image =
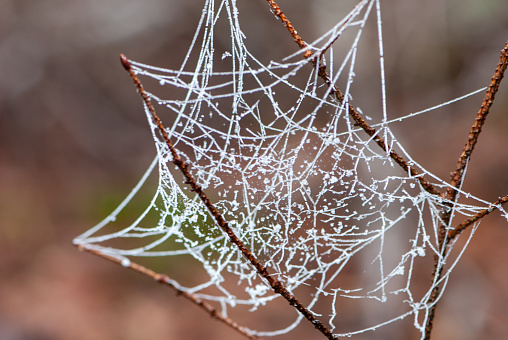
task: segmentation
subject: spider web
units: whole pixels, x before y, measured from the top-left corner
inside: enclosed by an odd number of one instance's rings
[[[450,202],[428,192],[390,157],[389,150],[395,149],[438,189],[448,185],[412,159],[395,137],[392,126],[396,123],[477,93],[483,89],[426,110],[389,121],[386,103],[381,15],[379,0],[360,1],[346,17],[308,47],[320,61],[314,68],[300,51],[278,62],[263,62],[249,52],[240,24],[240,15],[235,0],[206,1],[192,44],[180,69],[170,70],[132,62],[133,70],[144,82],[175,147],[191,165],[191,172],[242,241],[260,262],[266,265],[276,277],[338,336],[351,336],[409,317],[422,335],[429,310],[428,296],[439,281],[426,285],[431,273],[417,274],[436,254],[444,271],[441,280],[445,283],[468,242],[456,246],[442,258],[437,235],[443,209],[451,206],[454,218],[461,222],[490,204],[468,194],[469,204]],[[76,243],[129,262],[130,257],[180,256],[198,262],[206,277],[201,282],[178,282],[180,288],[208,301],[219,303],[226,316],[234,308],[244,307],[260,313],[269,313],[281,298],[275,294],[216,225],[201,201],[189,191],[172,163],[172,156],[149,112],[145,109],[157,150],[157,156],[139,183],[119,207],[101,223],[75,239]],[[379,44],[365,52],[375,55],[380,71],[378,93],[367,95],[379,104],[378,112],[369,112],[369,122],[386,142],[387,150],[381,149],[348,115],[348,104],[362,102],[362,89],[354,82],[364,29],[369,24],[375,24]],[[144,211],[131,223],[120,225],[114,222],[143,186],[154,169],[158,168],[158,184],[155,194]],[[252,328],[252,334],[270,336],[291,332],[303,318],[288,311],[292,319],[274,329]],[[344,102],[335,100],[318,76],[319,66],[327,66],[331,81],[344,91]],[[218,35],[232,37],[227,49],[214,41]],[[352,314],[364,316],[350,322]]]

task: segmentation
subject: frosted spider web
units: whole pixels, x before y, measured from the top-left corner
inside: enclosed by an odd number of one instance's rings
[[[433,108],[390,120],[386,104],[380,1],[363,0],[342,20],[308,47],[321,60],[314,68],[300,51],[278,62],[260,60],[247,49],[245,37],[240,27],[240,14],[234,0],[206,1],[192,44],[180,69],[170,70],[132,62],[133,69],[145,84],[175,147],[191,165],[191,173],[254,256],[338,336],[349,336],[375,329],[401,319],[412,318],[414,326],[423,334],[429,311],[429,294],[438,282],[430,283],[430,272],[417,276],[417,269],[441,253],[437,241],[440,213],[445,204],[451,204],[454,218],[460,222],[490,204],[468,194],[470,204],[446,202],[440,197],[429,193],[390,158],[388,150],[396,150],[438,189],[448,185],[415,162],[394,136],[393,124],[451,103],[484,90],[478,90]],[[253,312],[268,313],[281,297],[275,294],[216,225],[201,201],[189,191],[172,162],[172,157],[149,112],[145,109],[157,150],[157,156],[139,183],[119,207],[101,223],[75,239],[76,243],[129,262],[133,257],[189,256],[203,268],[204,279],[199,282],[179,280],[178,287],[203,299],[220,304],[224,314],[234,317],[232,311],[243,306]],[[376,24],[379,44],[365,53],[377,54],[379,93],[371,94],[380,104],[377,112],[369,112],[371,126],[375,127],[386,142],[387,150],[383,150],[357,126],[348,114],[347,107],[360,88],[354,83],[357,62],[365,25]],[[115,222],[157,167],[159,176],[156,192],[143,213],[130,224],[118,226]],[[302,316],[291,310],[284,309],[293,318],[270,328],[246,324],[254,335],[271,336],[290,332],[301,322]],[[446,266],[441,279],[445,284],[467,241],[440,258],[440,266]],[[318,76],[319,65],[326,65],[330,78],[344,93],[344,102],[336,101]],[[230,36],[230,46],[226,48],[216,42],[217,35]],[[281,28],[281,39],[286,38]]]

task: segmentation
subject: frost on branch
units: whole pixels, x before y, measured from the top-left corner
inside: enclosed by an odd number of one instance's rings
[[[314,53],[310,58],[301,51],[281,61],[264,63],[249,52],[239,24],[241,17],[234,0],[206,1],[194,39],[181,67],[175,71],[131,62],[132,68],[144,83],[174,146],[190,165],[190,172],[253,255],[337,335],[355,335],[404,318],[412,318],[415,327],[423,333],[430,306],[427,302],[435,285],[445,283],[463,248],[443,253],[437,238],[444,209],[451,209],[453,218],[463,220],[484,208],[487,203],[475,198],[476,206],[450,202],[423,189],[419,180],[400,167],[389,154],[395,149],[420,176],[425,176],[437,190],[446,187],[446,183],[428,172],[408,155],[395,137],[386,104],[380,9],[376,1],[362,1],[332,29],[307,47]],[[281,297],[272,290],[216,225],[201,201],[188,189],[172,162],[172,155],[149,111],[146,116],[157,148],[157,157],[141,181],[120,207],[101,223],[76,239],[76,243],[120,259],[129,266],[134,257],[181,256],[191,258],[202,267],[207,278],[200,282],[180,280],[178,288],[219,305],[234,319],[234,307],[245,306],[252,311],[268,314]],[[159,178],[155,194],[140,217],[128,225],[117,226],[113,222],[157,166]],[[363,93],[355,82],[356,58],[359,52],[377,54],[379,93]],[[349,106],[375,96],[381,107],[375,112],[369,112],[369,123],[385,141],[386,149],[382,149],[349,116]],[[424,289],[415,273],[421,267],[432,262],[436,254],[444,275]],[[277,329],[258,328],[251,333],[259,335],[276,335],[292,331],[303,318],[296,314],[293,319]],[[369,25],[376,27],[379,45],[364,51],[359,48],[364,28]],[[320,67],[326,67],[331,81],[343,91],[344,100],[340,102],[318,76]],[[231,36],[230,49],[224,50],[213,43],[217,34]],[[347,315],[365,315],[350,323]],[[225,23],[229,30],[219,29],[217,23]],[[341,49],[341,60],[334,51]],[[342,42],[343,33],[349,37]]]

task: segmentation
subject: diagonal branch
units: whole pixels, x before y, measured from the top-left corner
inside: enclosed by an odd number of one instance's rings
[[[168,286],[175,291],[178,295],[182,296],[202,309],[212,317],[220,321],[241,334],[251,340],[258,339],[258,337],[249,333],[245,328],[223,314],[207,302],[197,297],[193,294],[180,289],[171,278],[166,275],[157,273],[141,265],[130,261],[125,262],[117,258],[103,253],[95,249],[87,247],[86,245],[77,245],[78,249],[82,251],[86,251],[110,261],[121,265],[141,274],[145,275],[152,278],[156,281],[160,283]]]
[[[460,187],[462,183],[466,166],[469,161],[485,122],[486,118],[493,103],[501,81],[508,64],[508,40],[501,52],[500,59],[479,111],[478,112],[474,123],[470,131],[466,144],[458,161],[456,170],[452,174],[451,187],[448,188],[446,194],[447,198],[454,202],[458,191],[455,189]]]
[[[434,267],[432,277],[435,282],[440,282],[444,267],[440,261],[440,257],[444,258],[449,250],[448,246],[450,242],[467,228],[476,222],[497,209],[504,203],[508,202],[508,194],[498,200],[496,203],[491,205],[490,207],[479,212],[470,218],[464,221],[446,233],[445,223],[440,226],[439,234],[439,249],[441,249],[441,256],[436,255],[434,261]],[[441,292],[441,284],[437,284],[433,289],[427,303],[431,305],[426,323],[424,340],[430,340],[436,311],[437,300]],[[450,219],[450,215],[445,213],[446,218]]]
[[[213,204],[190,172],[189,169],[190,164],[182,159],[169,137],[169,136],[153,106],[149,97],[136,74],[132,69],[130,61],[122,54],[120,59],[124,67],[129,73],[148,110],[155,122],[161,135],[169,149],[173,158],[173,162],[179,169],[185,178],[185,183],[189,185],[192,191],[196,193],[213,217],[217,224],[228,237],[231,242],[236,245],[242,254],[251,264],[256,270],[259,275],[266,280],[274,292],[279,294],[284,298],[293,306],[324,335],[330,340],[335,338],[329,329],[320,321],[316,318],[312,312],[308,309],[291,293],[286,288],[283,283],[273,276],[263,264],[259,262],[252,252],[247,247],[236,235],[225,219],[219,211]]]
[[[470,218],[464,221],[448,232],[448,236],[447,240],[448,242],[452,240],[468,227],[485,216],[489,214],[499,208],[499,206],[503,204],[508,202],[508,194],[505,197],[499,198],[497,202],[491,205],[490,207],[479,212]]]
[[[274,0],[267,0],[272,9],[273,13],[279,18],[286,27],[301,50],[302,49],[306,49],[304,56],[306,58],[310,57],[313,54],[311,50],[307,49],[307,45],[300,36],[292,24],[282,11],[278,5]]]
[[[405,159],[394,150],[389,148],[383,138],[379,136],[377,130],[369,125],[359,112],[349,103],[347,105],[348,112],[357,125],[363,129],[379,146],[382,149],[389,152],[389,156],[405,171],[412,177],[416,178],[424,189],[428,192],[435,195],[441,195],[441,193],[417,171],[412,167],[408,163]],[[300,36],[292,24],[274,0],[267,0],[274,13],[284,24],[295,41],[301,49],[306,49],[303,57],[308,58],[313,55],[311,50],[307,48],[307,45]],[[313,57],[310,61],[312,65],[318,69],[318,75],[330,89],[330,94],[340,103],[344,102],[344,95],[336,85],[332,81],[324,65],[318,65],[318,57]]]

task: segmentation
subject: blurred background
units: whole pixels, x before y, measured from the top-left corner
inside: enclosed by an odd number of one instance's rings
[[[190,43],[200,15],[203,1],[151,0],[89,0],[73,1],[51,0],[0,0],[0,340],[45,339],[235,339],[237,335],[167,289],[147,279],[73,247],[72,239],[100,221],[127,195],[153,159],[155,152],[140,101],[118,58],[121,52],[136,61],[169,68],[178,68]],[[395,0],[382,2],[389,111],[395,117],[426,108],[488,85],[508,35],[508,3],[504,0],[448,0],[436,2]],[[494,212],[484,220],[452,277],[437,313],[434,339],[505,339],[508,326],[508,224]],[[400,127],[400,138],[410,153],[429,170],[446,179],[454,168],[484,93],[456,105],[407,121]],[[469,167],[464,189],[490,202],[508,193],[508,107],[508,85],[503,83]],[[254,54],[276,60],[296,51],[296,46],[263,0],[239,1],[247,45]],[[307,0],[279,0],[279,4],[304,39],[310,41],[320,36],[349,11],[357,1]],[[290,339],[318,338],[310,326]],[[375,65],[361,65],[375,73]],[[369,83],[368,76],[356,80]]]

